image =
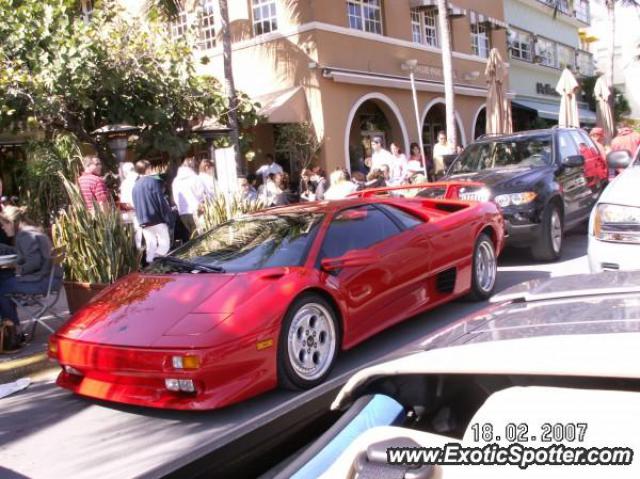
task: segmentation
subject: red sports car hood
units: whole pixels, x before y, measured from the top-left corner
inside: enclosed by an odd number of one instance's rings
[[[132,274],[122,279],[103,291],[90,303],[75,314],[69,322],[58,334],[63,337],[96,343],[137,347],[151,347],[162,335],[190,334],[178,323],[188,314],[199,307],[202,302],[232,280],[234,275],[224,274],[145,275],[140,274]],[[216,327],[213,323],[223,321],[229,314],[212,313],[205,319],[211,323],[210,328]]]

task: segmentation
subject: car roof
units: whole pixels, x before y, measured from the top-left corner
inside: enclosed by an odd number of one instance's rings
[[[553,128],[520,131],[509,134],[487,135],[483,135],[473,142],[476,143],[480,143],[498,140],[502,141],[507,140],[517,140],[532,136],[551,135],[558,131],[571,131],[580,130],[580,128],[553,127]]]

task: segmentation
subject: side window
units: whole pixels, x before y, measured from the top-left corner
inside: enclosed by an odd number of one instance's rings
[[[410,229],[424,223],[424,220],[412,214],[394,206],[382,204],[377,206],[379,206],[390,214],[407,229]]]
[[[327,231],[320,253],[320,259],[339,257],[352,250],[367,248],[400,232],[400,230],[383,212],[372,206],[362,206],[341,211],[334,217]]]
[[[569,156],[578,155],[579,153],[577,146],[573,140],[567,132],[560,132],[558,136],[558,143],[560,159],[563,159]]]
[[[591,147],[591,143],[583,137],[582,132],[576,130],[574,131],[569,131],[570,135],[578,147],[579,154],[585,155],[589,153],[588,151],[584,151],[585,149],[587,150]]]
[[[586,131],[582,130],[579,130],[578,134],[579,133],[582,139],[582,142],[586,144],[588,148],[592,149],[599,154],[599,150],[597,146],[594,142],[592,138],[588,135]]]

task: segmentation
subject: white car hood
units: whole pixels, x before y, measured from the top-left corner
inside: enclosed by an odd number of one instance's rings
[[[618,204],[619,205],[640,207],[640,166],[628,167],[621,175],[614,179],[604,191],[599,199],[598,203]]]

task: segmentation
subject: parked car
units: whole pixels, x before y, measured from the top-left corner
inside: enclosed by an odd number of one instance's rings
[[[594,477],[623,478],[639,478],[640,464],[631,457],[631,465],[532,465],[491,465],[491,459],[476,465],[439,464],[428,466],[387,464],[387,448],[444,447],[448,444],[481,449],[492,445],[506,447],[513,445],[540,449],[551,446],[614,448],[620,446],[638,451],[640,440],[637,431],[640,426],[640,372],[636,358],[640,343],[640,272],[609,272],[600,274],[564,276],[518,284],[494,297],[491,306],[428,337],[418,350],[356,372],[340,390],[330,409],[344,411],[341,417],[319,437],[262,477],[281,479],[343,479],[355,477],[486,478],[551,477],[574,478]]]
[[[118,402],[163,408],[186,409],[211,409],[229,405],[280,385],[290,388],[310,388],[322,382],[330,372],[339,350],[350,348],[395,323],[466,294],[486,300],[495,286],[497,257],[503,246],[503,219],[496,204],[413,198],[382,198],[357,198],[328,202],[316,202],[272,209],[221,225],[154,262],[143,272],[127,276],[102,292],[52,337],[48,352],[62,367],[56,383],[81,395]]]
[[[609,153],[608,158],[608,163],[613,170],[624,169],[622,173],[612,180],[599,199],[591,214],[589,228],[588,258],[591,272],[599,272],[605,270],[636,270],[640,268],[640,147],[633,158],[630,152],[625,150]]]
[[[454,181],[467,180],[484,183],[486,188],[473,187],[459,193],[462,199],[494,200],[503,210],[508,236],[507,244],[529,248],[536,260],[551,261],[558,259],[561,253],[563,241],[563,233],[569,229],[588,221],[590,211],[607,181],[607,168],[595,145],[584,130],[569,128],[551,128],[553,129],[526,131],[508,135],[482,137],[468,146],[449,168],[444,181]]]

